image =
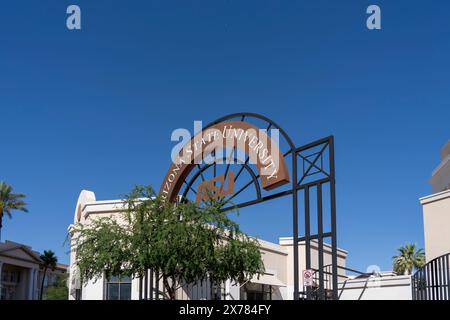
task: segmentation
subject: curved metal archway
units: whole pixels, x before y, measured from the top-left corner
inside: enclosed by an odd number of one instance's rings
[[[297,301],[302,293],[308,300],[315,296],[321,299],[333,298],[337,300],[337,252],[336,229],[335,183],[334,162],[334,140],[332,136],[321,139],[297,148],[289,136],[275,121],[256,113],[245,112],[241,113],[235,113],[219,118],[205,126],[204,130],[223,122],[234,121],[261,121],[266,123],[266,130],[273,129],[278,129],[290,149],[283,153],[283,157],[291,156],[290,188],[280,191],[271,191],[263,196],[258,179],[260,178],[259,174],[255,173],[248,162],[249,158],[239,163],[241,167],[235,177],[235,181],[243,172],[247,172],[251,179],[248,183],[243,185],[244,189],[253,184],[256,191],[254,199],[233,203],[234,207],[241,208],[266,201],[285,196],[292,196],[293,268],[294,289],[293,298]],[[314,268],[319,273],[317,278],[319,282],[313,295],[313,287],[304,287],[303,293],[299,290],[300,283],[299,274],[299,241],[305,242],[305,269],[312,269],[311,259],[312,251],[317,250],[318,265]],[[202,165],[197,164],[194,171],[188,173],[183,179],[182,183],[185,187],[181,198],[188,199],[190,193],[196,194],[194,183],[198,180],[205,181],[204,173],[209,170],[213,170],[212,176],[216,178],[216,162]],[[324,238],[329,238],[331,242],[331,283],[324,284]],[[330,211],[330,230],[326,232],[324,228],[323,205],[323,185],[329,185]],[[313,191],[317,196],[317,233],[311,233],[311,195]],[[300,191],[303,197],[304,236],[299,237],[298,195]],[[303,168],[300,175],[298,175],[298,163],[301,159]],[[328,167],[324,166],[324,157],[328,156]],[[230,197],[235,197],[242,192],[241,188]],[[225,172],[225,177],[228,172],[230,165],[228,162]],[[234,148],[229,157],[236,154]],[[312,250],[312,241],[316,249]]]

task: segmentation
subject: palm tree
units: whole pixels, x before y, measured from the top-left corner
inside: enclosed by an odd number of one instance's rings
[[[26,207],[26,203],[22,200],[25,196],[24,194],[16,193],[12,193],[12,187],[4,182],[0,180],[0,241],[1,239],[1,231],[4,213],[10,218],[12,218],[11,211],[14,210],[19,210],[24,212],[28,212]]]
[[[44,273],[42,278],[42,282],[40,290],[40,300],[42,300],[43,294],[44,285],[44,281],[46,276],[46,273],[49,268],[53,271],[56,267],[57,262],[58,260],[53,251],[51,250],[46,251],[45,249],[44,254],[40,255],[40,259],[43,261]]]
[[[399,274],[410,275],[412,272],[413,268],[417,269],[423,267],[425,264],[425,255],[423,249],[417,249],[415,244],[407,244],[399,248],[398,247],[399,255],[393,257],[393,270]]]

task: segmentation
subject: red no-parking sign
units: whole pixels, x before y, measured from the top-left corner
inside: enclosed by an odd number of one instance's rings
[[[303,271],[303,282],[304,286],[313,286],[313,279],[314,271],[310,269],[308,269]]]

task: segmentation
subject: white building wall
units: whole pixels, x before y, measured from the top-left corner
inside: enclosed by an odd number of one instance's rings
[[[86,284],[83,286],[82,291],[82,300],[103,300],[104,290],[104,279],[102,278],[95,281],[91,280]]]
[[[339,283],[339,299],[342,300],[412,300],[411,276],[391,276],[387,277],[372,277],[364,279],[355,279],[349,280]]]
[[[139,300],[139,278],[135,278],[133,279],[132,280],[132,286],[131,299],[134,300]]]
[[[441,162],[433,172],[430,180],[433,194],[420,198],[420,200],[423,210],[424,231],[426,260],[428,262],[440,256],[450,252],[450,139],[441,152]]]
[[[420,201],[423,207],[424,234],[425,244],[425,251],[427,263],[435,258],[450,252],[450,190],[445,191],[421,198]]]
[[[272,299],[292,300],[293,296],[293,253],[292,238],[280,238],[280,243],[276,244],[258,239],[261,245],[261,249],[262,257],[266,270],[283,285],[275,287],[272,293]],[[87,225],[94,219],[102,217],[110,217],[121,221],[119,213],[123,211],[123,202],[119,200],[97,201],[94,193],[89,191],[83,190],[80,194],[75,211],[73,223],[69,228],[69,233],[75,223],[81,223]],[[95,282],[89,281],[82,289],[82,300],[99,300],[104,299],[104,281],[102,279]],[[207,299],[210,292],[209,283],[204,286],[200,284],[183,291],[177,299]],[[75,250],[71,250],[70,261],[71,265],[70,294],[69,299],[75,299],[74,291],[76,287],[74,279],[76,279],[76,255]],[[226,287],[226,299],[231,300],[240,300],[240,285],[231,284],[228,280]],[[139,299],[139,280],[135,278],[132,282],[132,291],[131,295],[132,299]],[[304,244],[300,244],[299,249],[299,256],[300,274],[304,267],[305,251]],[[345,267],[345,261],[347,254],[346,250],[338,249],[338,264]],[[325,255],[323,263],[327,264],[331,262],[331,253],[329,245],[324,244]],[[317,268],[316,256],[317,248],[313,242],[312,249],[312,267]],[[71,243],[73,249],[74,243]],[[302,288],[301,282],[299,287]]]

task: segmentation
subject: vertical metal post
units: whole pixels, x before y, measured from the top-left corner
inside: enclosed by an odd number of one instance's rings
[[[435,300],[440,300],[439,295],[439,285],[440,285],[438,276],[439,276],[438,264],[439,258],[435,261],[433,268],[434,278],[434,288],[435,294],[434,292],[435,298]]]
[[[322,184],[319,183],[317,186],[317,213],[318,235],[318,260],[319,264],[318,268],[319,274],[319,300],[325,300],[324,279],[324,265],[323,234],[323,223],[322,200]]]
[[[437,279],[436,267],[436,263],[433,263],[431,267],[432,285],[432,292],[433,300],[438,300],[437,293],[437,284],[436,277]]]
[[[444,279],[443,284],[445,284],[444,291],[445,300],[446,300],[450,299],[450,278],[449,280],[450,274],[450,267],[448,264],[448,255],[443,259],[444,271],[444,275],[443,273]]]
[[[294,277],[293,276],[294,284],[294,300],[299,300],[299,269],[298,246],[298,209],[297,186],[298,183],[297,178],[297,154],[296,150],[292,147],[292,187],[293,209],[293,241]]]
[[[443,257],[443,258],[441,261],[442,283],[441,281],[442,289],[442,294],[443,300],[447,300],[447,296],[446,285],[447,284],[446,280],[446,276],[447,272],[445,268],[446,268],[445,257]]]
[[[446,267],[445,271],[447,276],[446,275],[447,281],[446,280],[447,287],[447,296],[450,300],[450,270],[449,257],[450,255],[447,255],[446,258]]]
[[[438,296],[439,300],[443,300],[443,290],[442,271],[443,273],[441,262],[444,259],[440,258],[439,258],[437,262],[438,262],[437,266],[438,276],[438,280],[437,278],[438,284]]]
[[[431,300],[431,293],[429,291],[430,278],[429,265],[427,265],[429,264],[425,265],[426,279],[426,300]]]
[[[154,274],[153,269],[150,269],[150,300],[153,300],[154,298]]]
[[[330,184],[331,218],[331,229],[332,237],[331,238],[332,246],[332,296],[334,300],[338,300],[338,278],[337,271],[338,273],[337,262],[337,233],[336,210],[336,206],[335,183],[335,171],[334,148],[334,138],[332,135],[329,140],[329,150],[330,172]]]
[[[423,272],[421,268],[416,274],[415,277],[415,289],[416,287],[415,296],[415,300],[422,300],[423,298],[423,292],[421,284],[423,275]]]
[[[142,300],[142,296],[143,292],[142,293],[143,285],[143,280],[141,276],[139,279],[139,300]]]
[[[427,281],[426,268],[426,264],[425,266],[421,271],[421,300],[427,300]]]
[[[212,152],[212,156],[214,157],[213,171],[214,179],[217,175],[216,161],[216,157],[215,148]],[[216,184],[216,182],[214,182],[214,187]]]
[[[304,191],[304,195],[305,217],[305,268],[307,269],[311,269],[311,255],[310,232],[310,203],[309,186],[307,186]],[[311,299],[311,289],[310,287],[306,287],[306,299],[309,300]]]
[[[144,300],[147,300],[148,298],[148,270],[145,271],[144,284]]]
[[[423,285],[424,273],[422,268],[419,272],[419,278],[417,279],[416,286],[420,291],[418,291],[418,300],[424,300],[424,290]]]

